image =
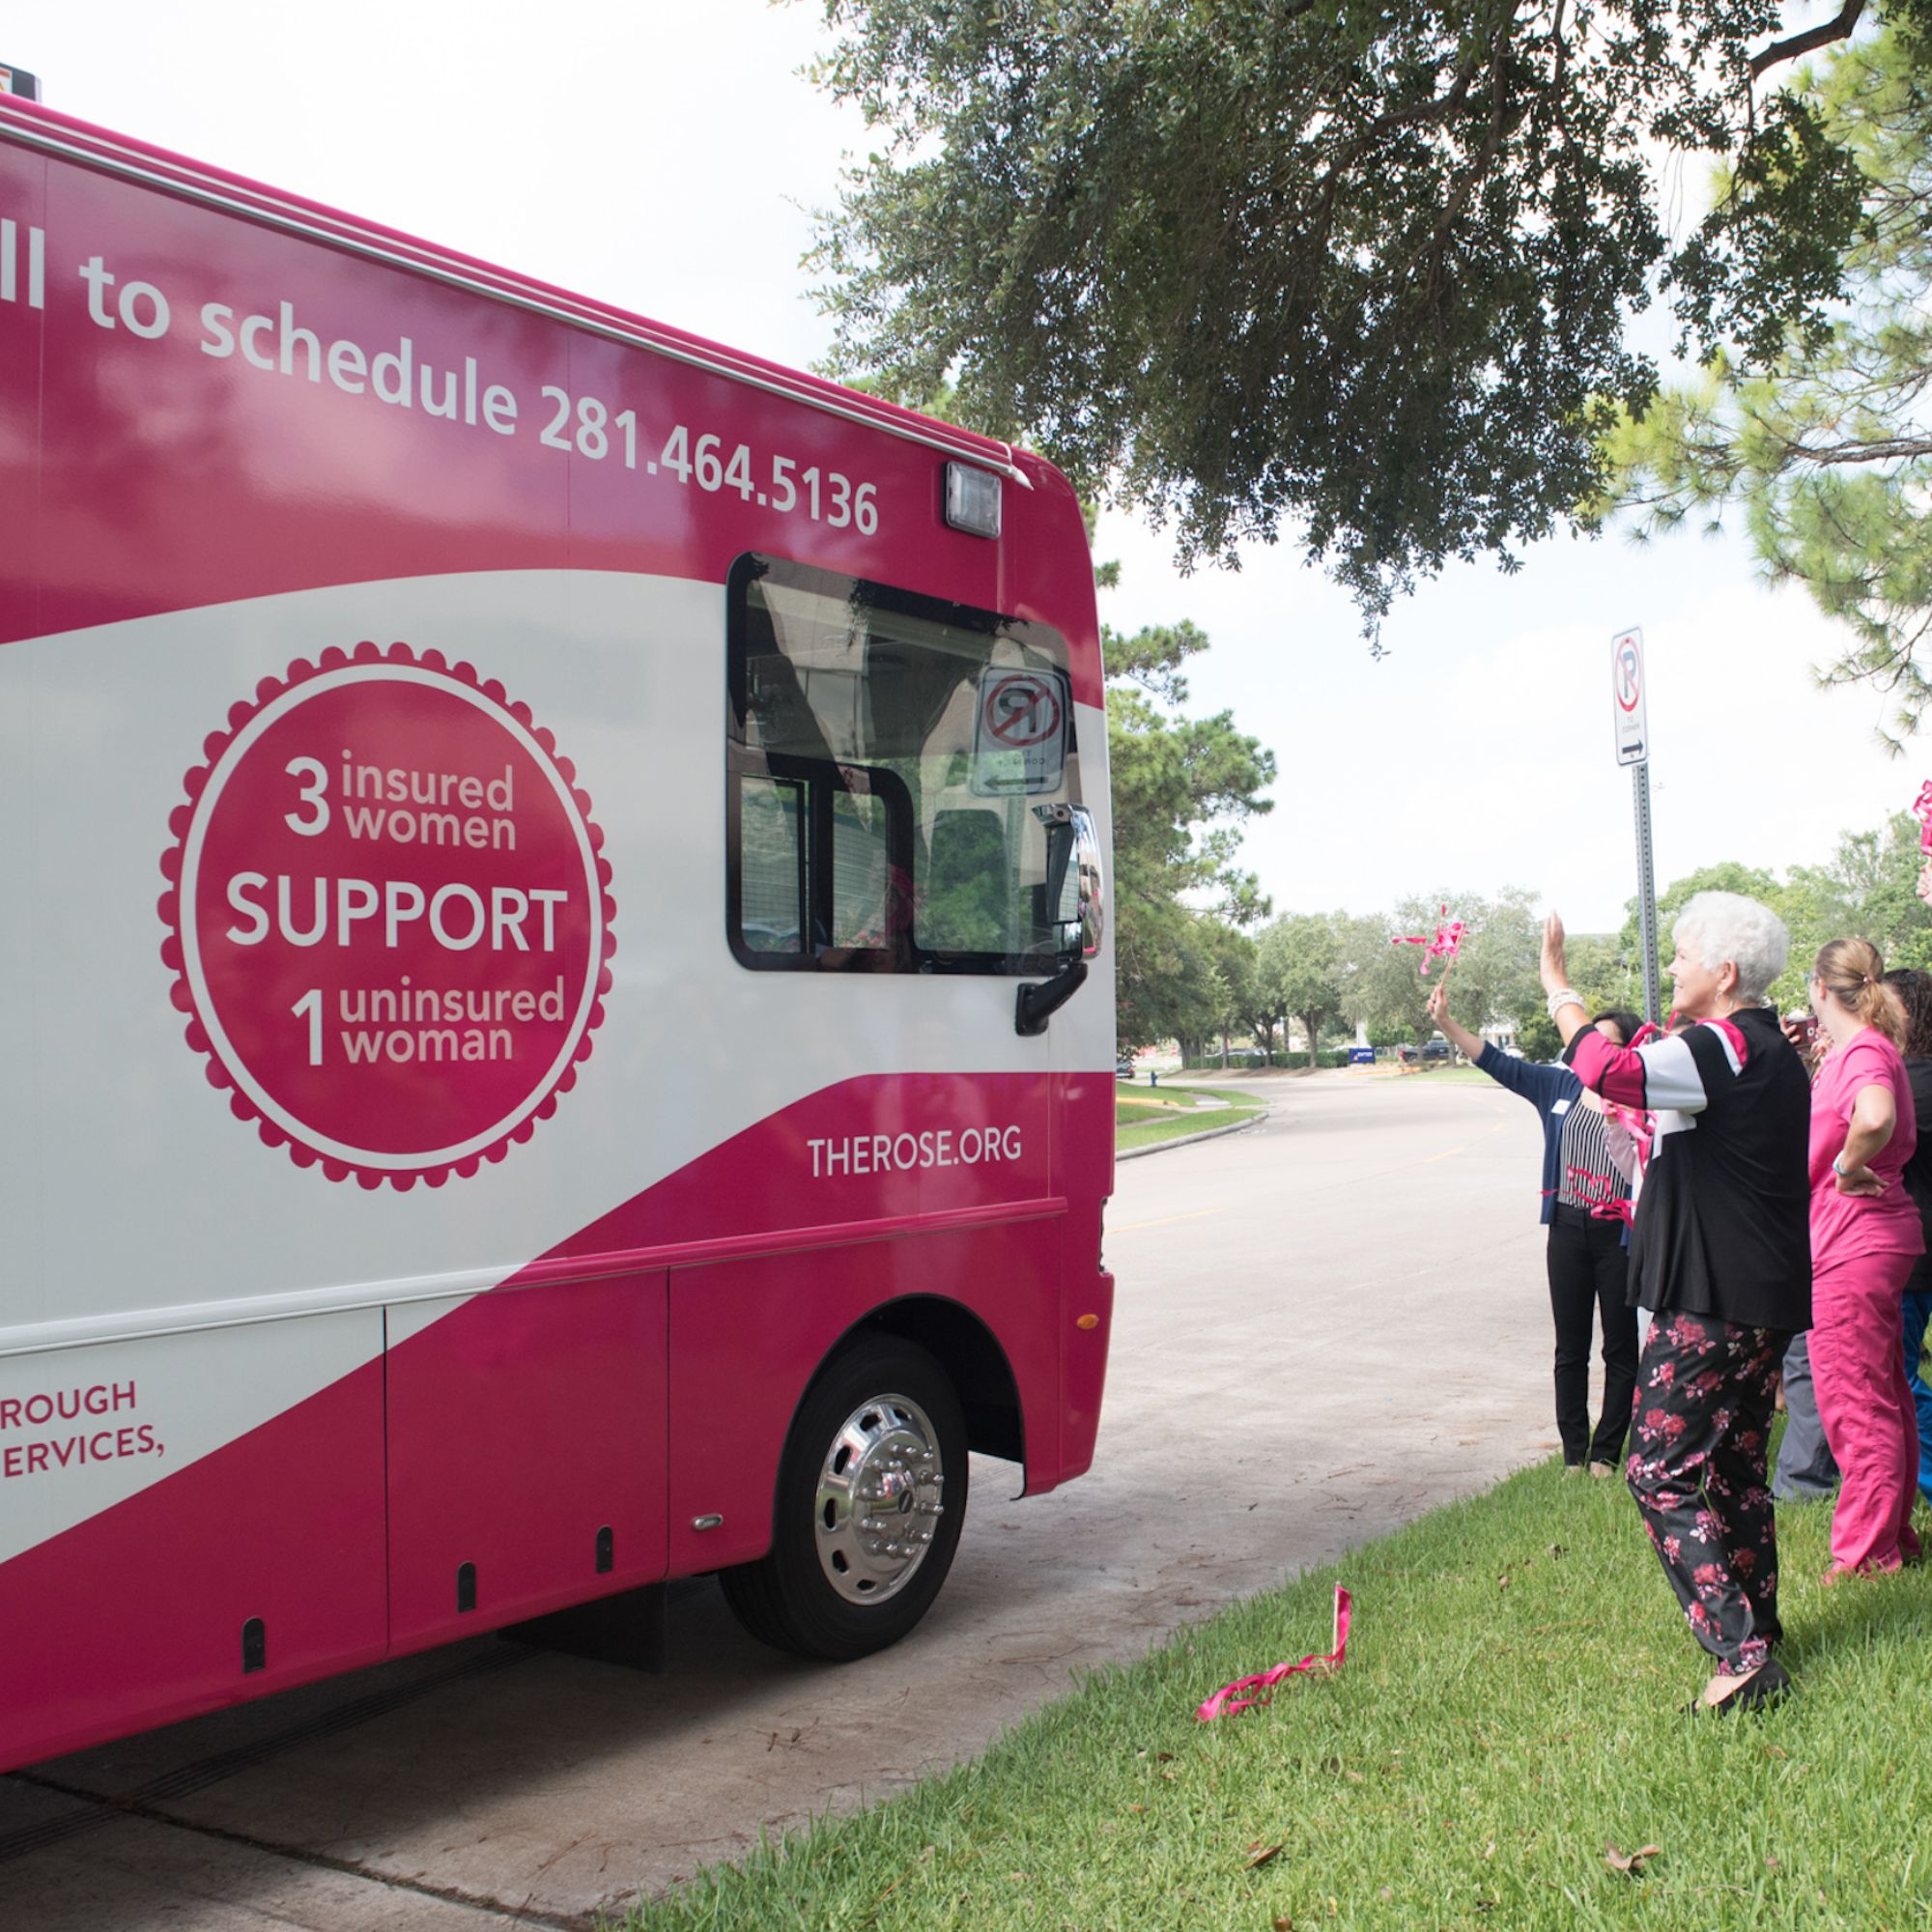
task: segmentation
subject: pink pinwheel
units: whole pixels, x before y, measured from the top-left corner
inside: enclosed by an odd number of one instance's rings
[[[1396,936],[1391,939],[1391,945],[1414,945],[1426,949],[1420,969],[1421,977],[1429,977],[1431,959],[1440,956],[1447,962],[1454,962],[1466,929],[1464,922],[1448,920],[1447,904],[1440,906],[1440,918],[1434,939],[1423,935]]]

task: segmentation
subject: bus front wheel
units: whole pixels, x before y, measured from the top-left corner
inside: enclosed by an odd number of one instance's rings
[[[782,1650],[834,1661],[849,1661],[895,1643],[912,1629],[934,1601],[952,1564],[963,1523],[968,1483],[964,1419],[952,1385],[934,1358],[916,1345],[893,1336],[864,1338],[833,1359],[809,1391],[787,1439],[777,1485],[773,1548],[762,1560],[722,1573],[721,1580],[732,1610],[753,1635]]]

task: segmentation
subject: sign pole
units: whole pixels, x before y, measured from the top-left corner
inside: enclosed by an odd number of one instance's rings
[[[1617,763],[1632,766],[1637,857],[1639,923],[1645,1019],[1655,1026],[1662,1023],[1658,957],[1657,920],[1647,732],[1647,684],[1641,630],[1633,628],[1612,639],[1613,723]]]
[[[1643,963],[1644,1016],[1652,1025],[1662,1025],[1661,999],[1649,768],[1647,759],[1633,767],[1634,798],[1636,836],[1640,944]]]

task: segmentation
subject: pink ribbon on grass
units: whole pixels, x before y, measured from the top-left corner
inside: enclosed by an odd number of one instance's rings
[[[1199,1706],[1195,1716],[1204,1723],[1269,1702],[1272,1689],[1290,1676],[1301,1673],[1334,1671],[1345,1662],[1351,1617],[1351,1598],[1345,1586],[1335,1586],[1333,1649],[1325,1656],[1310,1655],[1296,1662],[1280,1663],[1265,1672],[1243,1678],[1222,1688]]]

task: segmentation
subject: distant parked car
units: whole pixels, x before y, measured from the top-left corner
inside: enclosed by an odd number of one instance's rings
[[[1420,1048],[1420,1057],[1425,1061],[1444,1061],[1453,1059],[1453,1048],[1448,1040],[1441,1038],[1435,1038],[1423,1043]]]
[[[1132,1080],[1135,1075],[1135,1064],[1130,1058],[1122,1058],[1118,1061],[1116,1071],[1117,1080]]]

